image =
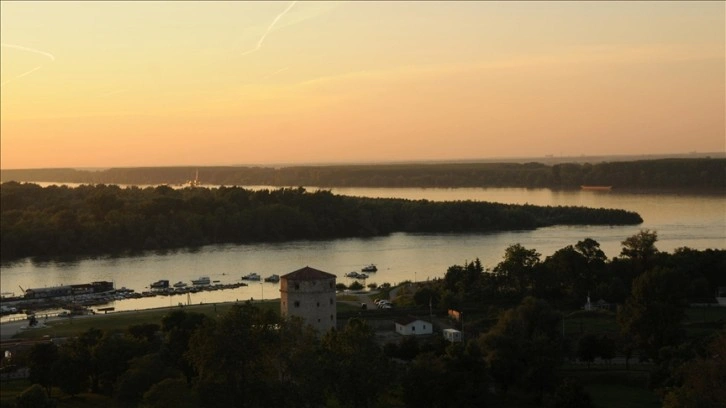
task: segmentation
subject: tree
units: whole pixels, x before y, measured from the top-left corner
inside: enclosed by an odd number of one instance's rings
[[[481,336],[479,340],[492,376],[499,385],[501,392],[506,393],[510,386],[521,383],[538,392],[540,399],[545,390],[553,385],[554,371],[561,363],[563,356],[562,339],[560,329],[561,315],[553,309],[545,301],[527,296],[517,308],[508,310],[488,333]]]
[[[657,233],[646,229],[626,239],[622,243],[623,247],[621,251],[621,256],[631,259],[635,264],[638,272],[642,273],[644,271],[648,269],[653,258],[658,252],[655,243],[657,240]]]
[[[591,364],[599,354],[599,347],[598,340],[597,336],[591,333],[588,333],[580,338],[577,344],[577,357],[581,360],[587,362],[589,369]]]
[[[514,244],[506,248],[504,258],[494,269],[494,273],[499,276],[503,284],[520,295],[524,295],[526,290],[530,288],[533,277],[533,271],[540,261],[540,254],[533,249],[527,249],[519,244]]]
[[[199,406],[196,396],[189,387],[184,379],[180,378],[166,378],[152,386],[144,395],[140,407],[145,408],[194,408]]]
[[[685,363],[679,370],[683,378],[683,384],[667,393],[663,404],[664,408],[705,408],[726,406],[726,390],[723,385],[726,378],[726,334],[722,332],[712,340],[704,356],[699,356]]]
[[[22,392],[17,398],[15,406],[19,408],[44,408],[53,406],[51,400],[43,387],[39,384],[34,384]]]
[[[59,350],[59,358],[54,364],[52,369],[55,382],[63,392],[69,395],[74,396],[80,393],[88,387],[89,371],[89,363],[87,354],[77,352],[76,348],[71,344],[63,345]]]
[[[657,358],[659,349],[664,346],[677,344],[682,335],[681,322],[683,320],[686,303],[687,280],[683,274],[670,269],[655,268],[646,272],[634,280],[631,295],[623,306],[618,309],[617,320],[622,332],[631,335],[637,347],[641,349],[648,357]]]
[[[574,379],[566,378],[557,388],[553,396],[547,399],[545,406],[548,408],[589,408],[594,406],[591,399],[590,395],[585,392],[581,384]]]
[[[31,383],[40,385],[44,387],[49,395],[53,381],[52,368],[58,357],[58,350],[56,344],[49,342],[43,343],[37,343],[30,348],[28,365],[30,369],[29,379]]]
[[[370,406],[386,389],[392,378],[392,371],[388,361],[381,349],[375,341],[373,330],[363,321],[356,319],[351,319],[341,331],[332,330],[325,334],[322,340],[323,364],[325,368],[324,377],[331,388],[332,396],[344,405],[356,408]]]

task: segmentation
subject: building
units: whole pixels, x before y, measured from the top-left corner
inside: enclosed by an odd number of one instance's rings
[[[433,327],[431,323],[417,318],[412,316],[405,317],[399,318],[394,321],[395,325],[395,329],[396,333],[406,336],[413,335],[424,335],[433,333]]]
[[[336,299],[336,275],[325,272],[305,266],[306,267],[280,277],[281,307],[281,313],[282,317],[294,316],[301,317],[306,322],[322,333],[336,327],[337,322]]]
[[[456,342],[461,342],[462,340],[462,336],[461,331],[454,329],[444,329],[443,331],[443,335],[446,340],[453,343]]]

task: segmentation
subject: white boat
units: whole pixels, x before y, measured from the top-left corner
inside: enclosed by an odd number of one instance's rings
[[[256,273],[251,273],[247,275],[242,277],[242,280],[249,280],[254,281],[258,281],[262,278]]]
[[[362,272],[375,272],[377,271],[377,267],[373,264],[369,264],[371,265],[366,266],[361,269]]]
[[[279,282],[280,278],[279,275],[275,274],[265,278],[265,282],[272,282],[274,283]]]
[[[210,283],[211,282],[209,277],[200,277],[200,278],[193,280],[192,279],[192,284],[195,285],[209,285]]]
[[[351,278],[356,278],[358,276],[358,272],[354,271],[350,272],[349,272],[344,276]]]

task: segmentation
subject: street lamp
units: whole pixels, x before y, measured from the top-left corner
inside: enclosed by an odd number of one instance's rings
[[[261,287],[261,299],[264,300],[264,286],[262,282],[260,283]]]

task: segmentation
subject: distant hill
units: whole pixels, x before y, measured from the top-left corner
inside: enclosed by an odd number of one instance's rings
[[[578,188],[582,185],[595,185],[612,186],[616,189],[726,190],[726,155],[720,153],[721,157],[648,159],[644,160],[617,160],[613,157],[603,157],[602,162],[591,156],[587,162],[549,158],[538,161],[508,162],[468,161],[448,162],[286,166],[276,167],[250,166],[219,166],[197,167],[190,166],[93,169],[26,169],[0,170],[1,181],[100,184],[155,185],[182,185],[194,179],[198,169],[200,183],[208,185],[242,185],[345,187],[515,187],[565,189]]]

